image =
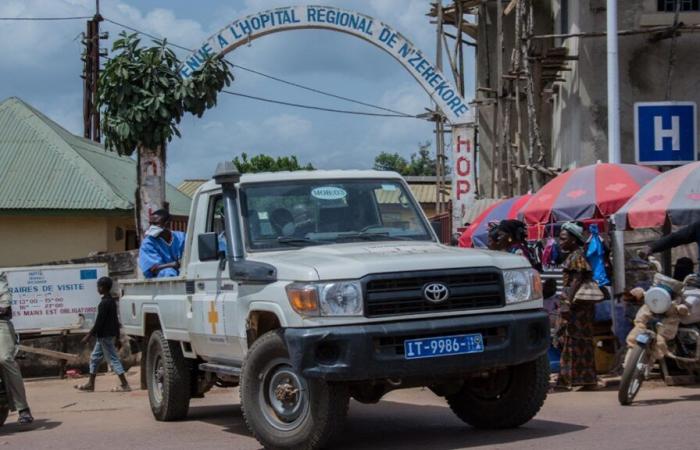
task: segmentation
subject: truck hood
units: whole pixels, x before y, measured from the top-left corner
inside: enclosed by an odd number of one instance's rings
[[[279,280],[304,281],[346,279],[356,279],[370,274],[411,271],[461,268],[492,267],[503,269],[529,267],[528,261],[523,257],[501,252],[450,247],[432,242],[383,242],[336,244],[306,247],[294,250],[255,253],[248,256],[250,260],[263,262],[276,266]]]

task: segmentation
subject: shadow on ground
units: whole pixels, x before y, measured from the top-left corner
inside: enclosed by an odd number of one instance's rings
[[[53,421],[45,419],[35,419],[33,423],[28,425],[20,425],[15,422],[17,418],[15,414],[14,416],[9,417],[7,421],[0,429],[0,436],[11,436],[20,433],[39,430],[51,430],[56,428],[62,424],[62,422]]]
[[[519,429],[492,431],[477,430],[467,426],[453,415],[448,407],[409,404],[387,401],[383,401],[376,405],[364,405],[352,401],[345,430],[330,447],[334,449],[414,449],[449,450],[479,446],[496,445],[571,433],[583,430],[588,427],[575,424],[535,419]],[[240,406],[213,406],[191,407],[187,420],[198,420],[220,426],[226,431],[240,435],[250,436],[242,417]]]

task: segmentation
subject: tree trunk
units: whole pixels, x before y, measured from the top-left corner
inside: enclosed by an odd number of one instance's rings
[[[160,146],[154,149],[139,145],[138,150],[138,173],[136,199],[137,224],[139,235],[139,239],[142,240],[146,231],[149,226],[149,217],[152,212],[165,207],[165,146]]]

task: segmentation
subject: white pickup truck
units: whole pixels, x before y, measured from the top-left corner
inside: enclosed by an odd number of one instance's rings
[[[202,397],[211,386],[240,386],[241,407],[248,428],[266,448],[320,448],[342,428],[351,397],[362,403],[377,403],[388,390],[425,386],[444,398],[458,417],[475,428],[513,428],[530,420],[542,406],[548,389],[549,367],[546,352],[549,341],[548,317],[543,311],[540,277],[521,256],[442,246],[402,178],[396,173],[371,171],[317,171],[240,175],[230,163],[221,163],[213,179],[198,190],[193,201],[180,277],[121,281],[121,316],[126,332],[142,343],[142,382],[147,386],[152,410],[156,420],[175,420],[185,418],[191,398]]]

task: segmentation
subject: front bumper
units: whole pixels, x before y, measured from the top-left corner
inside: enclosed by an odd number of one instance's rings
[[[439,379],[485,369],[515,365],[533,360],[546,353],[549,346],[549,318],[544,310],[490,314],[443,318],[329,327],[305,328],[289,328],[284,331],[284,336],[294,367],[307,377],[338,381],[355,381],[390,378],[430,378]],[[403,342],[407,339],[455,335],[481,332],[484,338],[484,352],[471,354],[412,360],[405,359],[403,352]]]

